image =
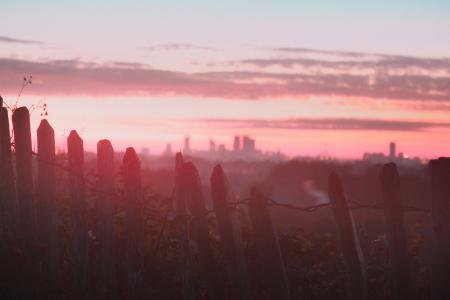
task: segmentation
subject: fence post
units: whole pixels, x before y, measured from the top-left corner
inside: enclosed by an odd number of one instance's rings
[[[84,148],[83,141],[76,131],[72,129],[67,140],[68,164],[69,173],[68,176],[69,192],[71,200],[70,206],[71,210],[70,216],[72,237],[71,254],[71,259],[74,283],[74,292],[77,297],[83,299],[87,297],[87,280],[88,246],[87,217],[85,191],[85,183],[83,178],[84,174]]]
[[[34,230],[35,221],[33,191],[32,157],[31,134],[29,112],[25,106],[15,109],[12,115],[12,120],[14,135],[16,162],[17,184],[17,196],[19,209],[18,214],[19,221],[20,239],[22,243],[26,254],[23,261],[23,268],[21,271],[21,286],[19,291],[23,298],[32,298],[36,296],[36,282],[37,270],[35,262],[33,258],[35,242]]]
[[[218,290],[214,287],[217,285],[210,244],[209,230],[204,199],[199,175],[197,169],[192,162],[185,162],[184,167],[185,183],[187,187],[187,204],[192,216],[191,223],[192,236],[197,245],[199,253],[199,263],[204,282],[206,286],[207,293],[210,299],[219,299],[217,294]]]
[[[186,186],[184,182],[184,176],[183,172],[184,168],[184,160],[182,154],[178,152],[175,159],[175,198],[176,220],[177,233],[179,245],[180,257],[180,266],[182,285],[182,298],[185,300],[189,300],[194,299],[192,283],[192,264],[187,225],[188,227],[186,205]]]
[[[55,298],[58,294],[58,281],[60,277],[58,231],[59,224],[58,220],[56,202],[56,174],[55,163],[56,163],[54,130],[45,118],[41,121],[37,131],[38,155],[38,190],[37,213],[37,221],[39,232],[40,243],[47,252],[43,260],[43,271],[44,275],[40,283],[44,285],[45,293],[50,293],[44,297]]]
[[[394,295],[395,299],[413,299],[412,284],[410,272],[410,263],[404,226],[404,217],[401,193],[400,180],[397,168],[395,163],[388,163],[384,165],[380,174],[380,179],[386,224],[389,247],[392,269],[392,274],[394,286]]]
[[[97,144],[97,160],[98,182],[98,188],[100,192],[98,196],[96,208],[98,232],[97,233],[97,239],[99,243],[99,289],[98,294],[101,299],[114,299],[116,296],[116,264],[114,219],[115,217],[115,199],[114,194],[115,190],[114,183],[115,178],[114,161],[114,151],[110,140],[100,140]]]
[[[280,248],[277,232],[273,225],[271,217],[266,205],[266,199],[262,193],[256,188],[252,188],[249,206],[249,215],[251,220],[255,245],[259,255],[259,263],[261,264],[266,280],[265,286],[267,287],[270,299],[290,299],[290,295],[286,272]]]
[[[450,286],[449,282],[450,274],[450,211],[450,158],[444,157],[435,160],[431,160],[429,164],[432,190],[432,218],[434,238],[433,243],[432,270],[432,298],[438,300],[450,299]]]
[[[141,173],[140,162],[133,147],[127,148],[123,158],[122,172],[124,181],[125,197],[126,232],[125,232],[127,244],[126,249],[126,254],[128,269],[128,290],[130,299],[138,297],[142,292],[143,286],[144,242],[144,234],[142,208]]]
[[[33,208],[33,188],[32,165],[32,157],[31,134],[29,112],[26,107],[20,107],[13,112],[12,119],[15,141],[16,162],[17,182],[17,190],[19,209],[19,218],[21,234],[26,249],[30,250],[34,240],[34,223],[35,221]]]
[[[18,211],[16,196],[15,181],[13,169],[11,149],[10,130],[8,114],[8,110],[4,107],[0,107],[0,197],[1,205],[5,208],[2,217],[4,219],[3,228],[5,230],[5,234],[9,237],[15,236],[17,233],[17,209]]]
[[[240,232],[235,232],[233,228],[233,220],[231,217],[232,212],[231,212],[229,207],[230,195],[227,179],[223,172],[221,165],[217,165],[213,170],[210,180],[211,184],[211,193],[213,201],[215,213],[217,218],[219,232],[227,269],[232,287],[231,299],[249,299],[250,295],[248,276],[246,265],[240,238],[239,239]]]
[[[328,186],[328,193],[333,212],[336,222],[339,235],[342,252],[348,270],[349,278],[349,296],[353,299],[367,299],[367,281],[362,252],[360,246],[356,232],[353,218],[351,213],[349,210],[346,198],[342,187],[341,180],[335,172],[332,172],[329,177]]]

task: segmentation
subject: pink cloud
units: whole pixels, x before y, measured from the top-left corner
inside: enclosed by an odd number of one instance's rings
[[[395,75],[388,72],[375,72],[369,75],[354,74],[350,72],[335,74],[313,73],[302,72],[294,73],[232,70],[214,72],[192,73],[154,69],[138,63],[118,62],[103,64],[74,60],[38,62],[3,58],[0,62],[0,93],[16,93],[24,75],[33,75],[34,82],[27,92],[35,95],[54,96],[64,95],[79,96],[122,96],[126,95],[139,96],[189,96],[205,98],[242,99],[256,100],[261,99],[274,99],[284,97],[300,99],[315,95],[324,96],[382,98],[404,100],[421,100],[450,101],[450,76],[435,77],[430,74],[411,74]],[[391,58],[378,62],[396,69],[411,65],[419,65],[425,68],[434,69],[439,62],[401,57],[397,59]],[[354,67],[342,63],[331,66],[337,69]],[[268,63],[254,60],[241,63],[265,64]],[[331,62],[309,61],[309,64],[329,64]],[[304,60],[295,63],[305,64]],[[273,61],[269,63],[286,63]]]

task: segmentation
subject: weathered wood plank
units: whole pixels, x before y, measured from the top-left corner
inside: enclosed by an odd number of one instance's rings
[[[329,177],[328,186],[328,193],[333,212],[336,222],[340,240],[340,244],[349,275],[349,299],[367,299],[367,280],[364,262],[362,253],[357,235],[353,218],[348,206],[346,197],[342,185],[341,180],[335,172],[332,172]]]

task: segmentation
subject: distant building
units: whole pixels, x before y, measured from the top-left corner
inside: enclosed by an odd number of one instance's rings
[[[184,143],[183,153],[187,154],[191,152],[190,143],[190,138],[187,136],[186,138],[185,136]]]
[[[211,153],[215,153],[216,149],[216,146],[214,141],[212,140],[210,140],[209,143],[209,152]]]
[[[213,161],[219,160],[224,161],[240,160],[251,161],[257,161],[268,160],[278,162],[288,159],[285,155],[280,152],[266,152],[256,149],[256,145],[255,139],[250,138],[247,134],[246,136],[234,136],[233,141],[232,148],[228,150],[225,144],[218,144],[212,139],[209,140],[209,148],[201,150],[193,150],[190,146],[190,139],[187,135],[184,140],[183,154],[187,154],[191,156],[197,157]],[[167,155],[168,150],[166,149],[165,155]]]
[[[219,155],[223,158],[226,154],[226,148],[224,144],[220,144],[218,148]]]
[[[385,154],[381,153],[367,153],[367,152],[363,154],[363,160],[373,163],[378,164],[383,164],[387,162],[387,157]]]
[[[389,156],[382,153],[364,153],[363,160],[370,163],[381,164],[390,162],[394,162],[397,164],[405,166],[406,165],[412,167],[420,167],[425,163],[418,157],[410,157],[406,154],[402,152],[396,153],[396,143],[392,142],[389,145]]]
[[[235,136],[234,138],[233,147],[233,152],[235,153],[239,153],[241,149],[240,148],[240,138],[239,136]]]
[[[392,142],[391,142],[389,146],[389,159],[391,160],[395,160],[396,158],[396,143]]]
[[[243,145],[242,150],[244,155],[249,156],[250,156],[254,153],[255,149],[255,140],[248,137],[249,136],[244,136],[243,139]]]

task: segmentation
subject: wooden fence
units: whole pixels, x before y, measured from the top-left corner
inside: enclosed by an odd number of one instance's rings
[[[54,131],[48,121],[42,120],[37,131],[37,153],[33,153],[29,113],[27,107],[21,107],[12,112],[13,140],[10,135],[8,110],[2,107],[0,114],[0,235],[1,241],[14,241],[18,246],[23,261],[17,267],[19,274],[0,296],[7,299],[137,299],[151,289],[151,283],[146,280],[145,267],[151,267],[152,259],[144,238],[150,233],[145,232],[145,223],[140,161],[133,148],[126,148],[121,167],[122,194],[117,193],[113,146],[109,140],[99,140],[97,147],[97,180],[93,182],[85,176],[83,139],[73,130],[67,140],[67,162],[59,165],[56,160]],[[371,205],[363,205],[347,199],[339,177],[336,173],[330,173],[328,189],[330,203],[306,207],[297,207],[278,203],[266,197],[255,187],[251,189],[249,198],[236,202],[230,190],[228,181],[220,165],[214,167],[210,182],[214,210],[206,210],[199,174],[194,164],[185,161],[179,152],[175,159],[175,183],[173,196],[167,198],[168,209],[158,236],[162,235],[169,215],[174,214],[178,247],[180,285],[175,287],[183,299],[254,299],[255,291],[251,290],[240,226],[237,216],[238,207],[247,205],[258,264],[262,270],[263,289],[267,299],[291,299],[290,291],[277,230],[272,221],[269,206],[276,205],[308,212],[331,205],[340,239],[340,247],[348,273],[348,299],[368,299],[366,268],[352,215],[352,208],[371,208],[384,210],[392,271],[392,279],[395,299],[414,299],[415,295],[406,240],[403,216],[405,212],[418,209],[404,206],[397,166],[393,163],[385,164],[379,176],[382,195],[381,203]],[[432,192],[432,213],[434,240],[432,295],[434,299],[450,299],[450,227],[450,158],[440,158],[429,163]],[[219,294],[220,272],[213,262],[213,249],[207,216],[215,213],[218,227],[220,247],[224,257],[226,275],[230,284],[227,295]],[[59,211],[57,191],[57,171],[65,173],[69,198],[67,211]],[[88,203],[87,189],[94,191],[97,196],[94,203]],[[201,287],[195,286],[193,279],[196,269],[200,274]],[[119,199],[123,199],[123,214],[116,212]],[[95,254],[90,248],[93,239],[98,247]],[[33,172],[33,161],[37,161],[37,172]],[[61,244],[69,244],[64,254]],[[90,219],[89,210],[96,216]],[[64,214],[67,225],[61,219]],[[39,247],[44,248],[38,256]]]

